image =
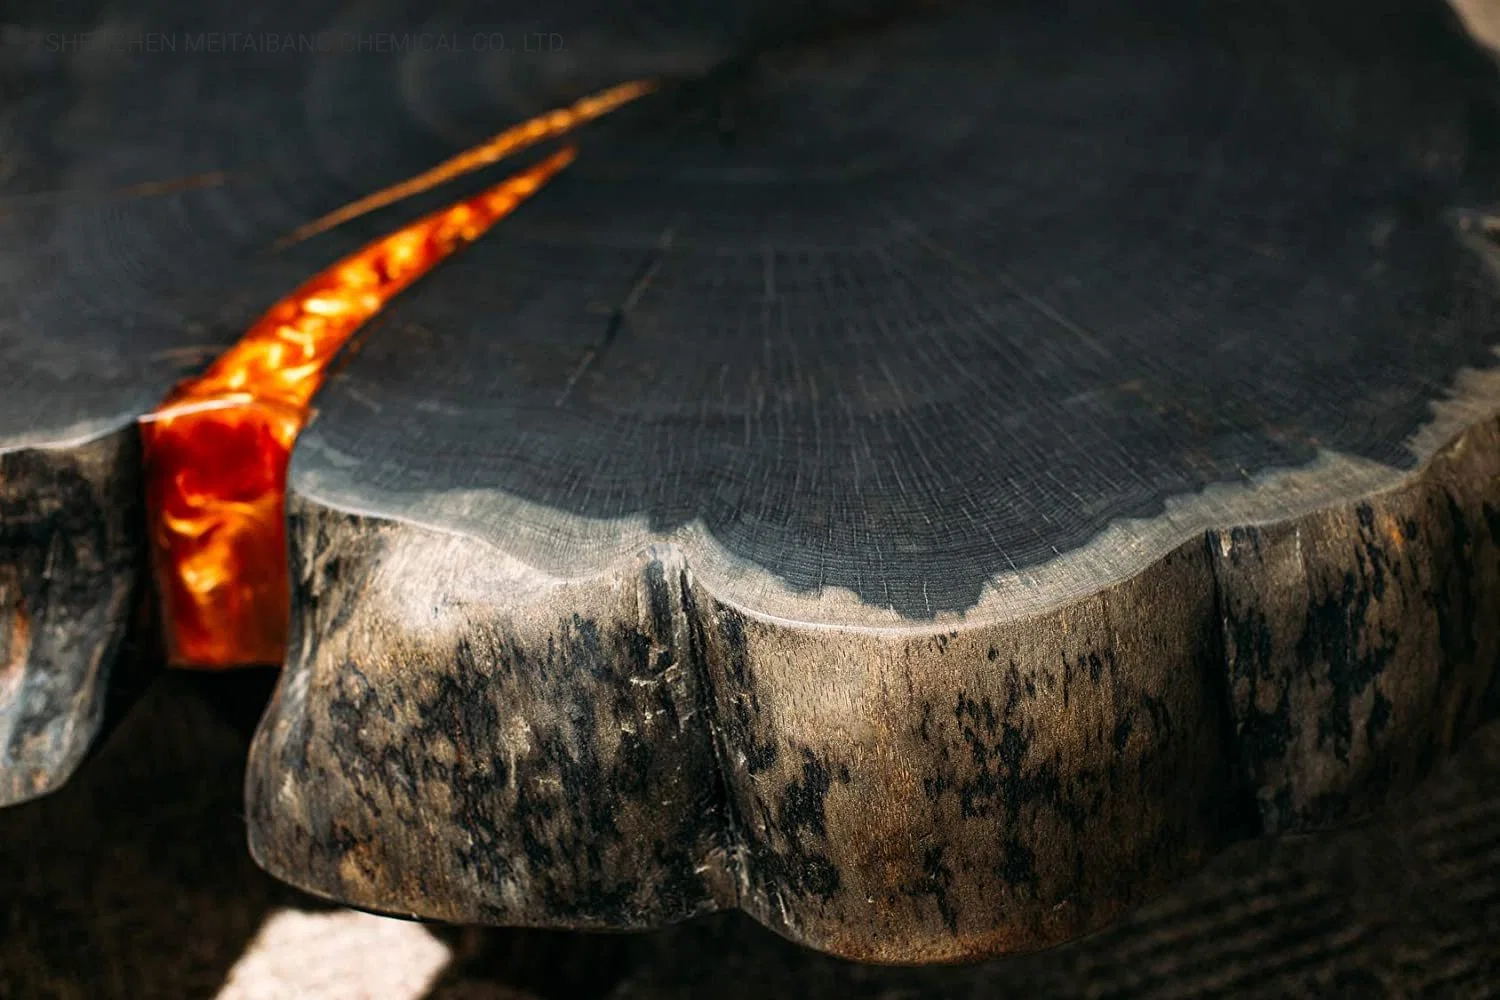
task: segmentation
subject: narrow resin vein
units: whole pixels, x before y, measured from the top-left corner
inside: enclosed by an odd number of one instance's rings
[[[335,227],[354,218],[426,191],[461,175],[491,164],[535,144],[561,135],[580,125],[599,117],[650,92],[655,85],[648,81],[631,81],[585,98],[566,108],[557,109],[512,127],[420,174],[357,200],[295,230],[278,242],[278,246],[289,245]]]
[[[389,301],[453,253],[476,240],[574,160],[575,150],[567,148],[477,195],[433,213],[365,247],[313,277],[275,305],[201,375],[180,384],[141,424],[153,570],[160,595],[170,665],[212,667],[282,662],[287,635],[289,602],[284,509],[287,466],[292,446],[310,414],[310,403],[342,345]]]

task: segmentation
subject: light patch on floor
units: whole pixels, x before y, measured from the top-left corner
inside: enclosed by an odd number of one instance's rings
[[[1459,14],[1468,30],[1480,41],[1491,48],[1500,49],[1500,0],[1450,0]]]
[[[431,935],[422,925],[353,911],[306,912],[284,908],[269,915],[228,976],[216,1000],[420,1000],[452,957],[450,949]]]

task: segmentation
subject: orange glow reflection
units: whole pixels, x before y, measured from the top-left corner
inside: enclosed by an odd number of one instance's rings
[[[283,661],[289,601],[283,505],[288,457],[331,360],[352,334],[397,295],[446,257],[478,238],[572,161],[574,150],[565,149],[478,195],[439,211],[369,245],[311,279],[273,307],[201,376],[182,382],[142,425],[153,562],[166,627],[168,658],[173,666],[219,667]]]

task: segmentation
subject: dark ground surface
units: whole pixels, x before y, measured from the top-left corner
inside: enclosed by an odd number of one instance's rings
[[[1052,951],[962,968],[892,969],[858,967],[800,950],[735,914],[638,937],[431,928],[456,955],[426,995],[429,1000],[594,996],[664,1000],[669,997],[1139,997],[1233,996],[1500,997],[1500,726],[1476,735],[1423,789],[1366,826],[1313,837],[1241,844],[1171,893],[1110,930]],[[163,676],[79,775],[56,796],[0,812],[0,998],[193,997],[215,996],[269,914],[281,908],[330,910],[270,880],[247,857],[240,811],[240,780],[252,712],[225,708],[254,702],[256,682],[248,678],[173,676]],[[303,1000],[389,996],[376,985],[299,992]]]

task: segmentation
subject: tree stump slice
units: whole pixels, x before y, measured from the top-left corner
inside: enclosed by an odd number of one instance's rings
[[[613,55],[605,45],[629,36],[599,31],[597,11],[578,8],[568,17],[587,67],[475,50],[472,32],[463,36],[464,49],[412,69],[411,57],[367,50],[408,30],[454,33],[400,7],[338,2],[278,3],[247,11],[232,3],[185,4],[169,0],[16,0],[0,30],[0,91],[7,125],[0,132],[0,795],[0,806],[50,792],[71,775],[99,729],[103,692],[147,585],[138,418],[150,412],[179,380],[205,368],[269,306],[320,269],[397,226],[387,217],[357,221],[308,244],[270,253],[275,241],[331,204],[344,203],[512,123],[624,75],[694,69],[691,46],[672,65],[639,65],[630,45]],[[630,21],[636,33],[654,30],[662,42],[712,22],[712,7],[679,6],[675,25],[665,28],[646,11]],[[535,11],[512,6],[487,25],[516,39],[536,28]],[[513,77],[475,90],[471,82],[508,64]],[[407,106],[414,87],[435,104],[422,115]],[[450,193],[414,201],[407,214],[448,201]]]
[[[192,115],[204,141],[152,155],[179,177],[219,169],[225,181],[168,196],[33,208],[53,233],[123,213],[132,242],[91,264],[127,283],[148,272],[151,340],[82,322],[73,294],[8,346],[3,435],[54,463],[118,434],[102,483],[126,505],[131,490],[129,422],[172,382],[149,353],[229,342],[248,319],[320,265],[455,193],[393,208],[274,256],[256,252],[293,226],[431,164],[502,126],[626,78],[664,76],[661,91],[580,131],[578,161],[519,211],[386,310],[324,389],[293,456],[288,497],[293,633],[283,677],[253,745],[246,792],[251,851],[272,874],[318,894],[374,910],[465,922],[630,930],[735,906],[795,941],[856,960],[933,963],[1041,947],[1096,929],[1238,838],[1340,825],[1403,793],[1500,702],[1500,426],[1497,69],[1443,4],[1275,4],[1250,11],[1155,0],[1143,5],[935,5],[803,31],[785,10],[633,6],[629,30],[579,8],[541,26],[529,10],[486,14],[499,31],[551,30],[578,43],[568,56],[225,57],[136,67],[147,79],[71,95],[109,135],[65,147],[63,168],[121,158],[109,185],[140,184],[130,112]],[[46,340],[111,372],[139,366],[117,395],[55,420],[35,361]],[[389,27],[388,15],[299,2],[284,22]],[[185,257],[155,210],[198,234]],[[27,279],[71,290],[80,279],[52,266]],[[63,243],[61,261],[89,261],[99,242]],[[12,656],[24,677],[60,669]]]

